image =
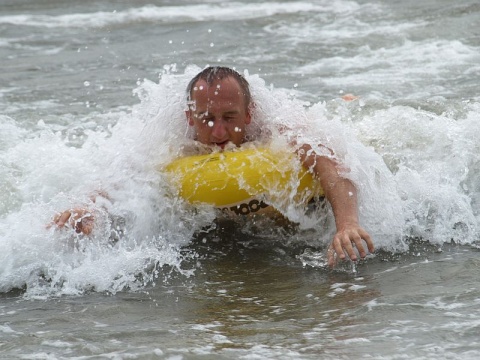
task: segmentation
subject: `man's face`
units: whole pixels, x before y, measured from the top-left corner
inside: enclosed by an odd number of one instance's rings
[[[241,88],[237,81],[231,77],[213,82],[209,87],[204,80],[197,81],[192,90],[191,99],[194,105],[190,105],[190,110],[186,112],[188,120],[190,126],[194,126],[196,133],[196,139],[204,144],[221,147],[223,149],[227,143],[231,142],[237,146],[243,142],[245,135],[245,127],[250,123],[251,119]]]

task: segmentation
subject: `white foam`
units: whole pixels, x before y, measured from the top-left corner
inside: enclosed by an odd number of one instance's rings
[[[128,112],[102,115],[95,113],[77,123],[69,114],[64,126],[43,121],[28,129],[23,129],[11,118],[1,117],[0,161],[4,182],[0,192],[2,208],[0,224],[0,292],[26,285],[29,296],[75,294],[90,290],[115,292],[125,288],[138,288],[162,275],[158,270],[164,263],[178,268],[180,264],[179,247],[189,242],[196,230],[211,223],[215,215],[211,207],[200,208],[195,211],[185,205],[166,184],[164,176],[153,169],[159,164],[166,163],[179,154],[181,146],[190,143],[191,131],[184,116],[186,84],[200,68],[191,66],[184,73],[164,72],[158,84],[146,80],[135,90],[141,101]],[[377,247],[395,251],[405,251],[404,235],[422,236],[439,244],[453,238],[468,244],[476,239],[477,211],[480,201],[475,169],[478,164],[479,103],[468,103],[463,110],[463,117],[454,120],[448,116],[399,106],[376,110],[357,116],[370,103],[318,103],[306,108],[306,103],[291,97],[289,90],[268,88],[259,76],[247,74],[256,106],[253,120],[247,135],[283,127],[286,139],[311,143],[321,153],[320,143],[331,148],[348,169],[343,173],[358,185],[361,222],[374,237]],[[69,231],[57,231],[46,227],[56,212],[76,206],[85,206],[95,212],[98,222],[93,239],[84,239]],[[300,222],[302,227],[320,230],[310,239],[316,245],[328,244],[335,229],[329,212],[329,220],[304,217],[296,209],[286,208],[284,214]],[[111,214],[126,219],[125,233],[117,245],[109,246],[111,229],[106,210]],[[106,190],[113,200],[93,204],[89,197],[95,190]],[[119,119],[114,125],[96,126],[99,122],[110,123],[111,117]],[[275,139],[273,146],[284,147],[287,140]],[[70,133],[81,134],[81,139],[71,140]],[[345,288],[332,289],[331,297]]]
[[[54,341],[43,341],[42,344],[43,345],[52,347],[57,348],[69,348],[73,347],[73,344],[63,341],[58,340]]]
[[[142,170],[150,164],[141,150],[143,123],[134,116],[125,115],[113,129],[98,128],[90,131],[89,126],[82,129],[84,138],[79,144],[72,144],[68,137],[68,129],[43,122],[40,126],[25,131],[11,119],[2,118],[2,149],[0,161],[3,176],[0,198],[3,209],[0,224],[1,273],[0,292],[27,284],[27,295],[37,297],[46,294],[76,294],[91,289],[114,292],[126,288],[135,288],[158,277],[156,267],[165,264],[176,266],[180,263],[178,249],[181,244],[189,241],[194,230],[203,223],[200,216],[192,228],[174,211],[175,206],[182,206],[180,202],[173,202],[157,211],[158,205],[166,202],[158,174],[154,172],[149,175]],[[82,239],[70,231],[57,231],[47,228],[55,213],[76,206],[85,206],[95,211],[98,222],[93,239]],[[105,212],[100,205],[108,207],[109,213],[127,218],[129,235],[124,237],[125,241],[111,250],[109,243],[111,229]],[[94,204],[89,200],[89,195],[102,188],[117,200],[113,205],[106,202]],[[190,213],[186,212],[182,215],[187,218]],[[61,129],[53,133],[52,128]],[[140,118],[147,114],[143,112]]]
[[[224,4],[207,4],[176,6],[155,6],[151,5],[119,11],[71,14],[59,15],[32,15],[28,14],[0,16],[0,24],[8,24],[51,28],[86,27],[100,27],[139,22],[156,22],[171,23],[193,21],[221,21],[244,20],[266,17],[282,14],[292,14],[304,12],[315,12],[319,13],[325,10],[324,5],[298,1],[300,2],[275,2],[248,4],[250,3],[229,3],[228,6]]]
[[[387,98],[395,94],[409,94],[405,97],[416,99],[432,96],[432,94],[455,95],[455,89],[450,87],[449,80],[454,81],[457,72],[471,72],[476,73],[480,59],[480,52],[478,47],[467,45],[457,40],[438,40],[434,41],[430,39],[425,41],[414,41],[406,40],[399,44],[392,43],[389,47],[377,49],[366,45],[360,48],[356,57],[341,55],[321,58],[294,71],[309,77],[311,83],[321,83],[349,91],[357,86],[373,88],[380,92],[384,89],[383,98]],[[369,94],[357,94],[365,96]]]
[[[404,216],[408,233],[413,236],[419,236],[437,243],[442,243],[451,239],[463,243],[472,243],[477,237],[479,196],[477,188],[476,170],[478,166],[478,156],[480,149],[475,137],[479,130],[478,102],[465,107],[466,114],[461,117],[451,117],[447,114],[438,115],[431,112],[400,106],[376,111],[371,115],[364,116],[356,125],[357,135],[366,143],[374,145],[377,152],[381,154],[395,176],[399,194],[402,198]]]
[[[0,332],[7,334],[23,334],[20,332],[18,332],[12,329],[10,326],[6,325],[0,325]]]

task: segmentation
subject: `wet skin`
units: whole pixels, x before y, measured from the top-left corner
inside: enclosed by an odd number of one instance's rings
[[[189,125],[195,127],[196,139],[200,142],[207,145],[218,146],[222,149],[230,142],[238,146],[244,142],[245,132],[245,128],[251,121],[251,117],[240,86],[235,79],[229,77],[224,79],[216,81],[209,85],[203,80],[199,80],[193,88],[191,96],[192,104],[186,113]]]

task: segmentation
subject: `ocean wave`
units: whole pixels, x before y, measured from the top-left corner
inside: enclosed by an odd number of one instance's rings
[[[306,2],[269,2],[265,3],[247,3],[209,4],[178,6],[157,6],[151,5],[119,11],[69,14],[57,15],[30,15],[26,14],[16,15],[0,16],[0,24],[54,28],[92,28],[142,22],[183,23],[183,22],[218,21],[246,20],[285,14],[292,14],[304,12],[321,12],[326,10],[325,5]],[[348,7],[348,4],[356,4],[349,2],[344,2],[343,8]]]
[[[451,82],[462,80],[458,74],[478,73],[478,63],[480,59],[478,47],[468,45],[458,40],[415,41],[407,40],[399,44],[392,44],[388,47],[379,48],[373,48],[367,45],[360,47],[357,56],[334,56],[317,59],[294,70],[295,73],[307,75],[312,83],[320,82],[326,85],[349,89],[348,91],[358,91],[355,87],[360,85],[363,89],[363,93],[368,93],[367,86],[373,89],[387,88],[381,97],[387,97],[394,87],[397,92],[394,97],[401,93],[409,94],[411,98],[422,98],[434,95],[448,96],[454,94],[458,96],[458,90],[451,87]]]

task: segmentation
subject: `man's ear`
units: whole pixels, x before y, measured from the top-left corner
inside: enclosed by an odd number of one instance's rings
[[[190,110],[186,110],[185,113],[188,123],[190,126],[194,126],[194,122],[191,111]]]

